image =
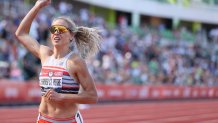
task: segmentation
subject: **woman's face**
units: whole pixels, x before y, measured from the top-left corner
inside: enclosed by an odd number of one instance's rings
[[[72,36],[70,30],[68,29],[68,25],[65,21],[61,19],[58,19],[54,21],[53,22],[51,27],[50,30],[51,35],[50,36],[53,46],[59,46],[63,47],[67,45],[68,46],[70,42],[71,39],[72,41]]]

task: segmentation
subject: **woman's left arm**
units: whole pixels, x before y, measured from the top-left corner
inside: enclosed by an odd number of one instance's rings
[[[83,104],[92,103],[96,103],[98,99],[97,92],[94,81],[88,70],[85,60],[81,59],[83,58],[78,58],[78,59],[74,61],[76,62],[75,64],[77,67],[76,71],[76,75],[80,84],[82,88],[79,93],[80,94],[74,95],[66,95],[64,96],[64,100],[72,100],[74,102]]]

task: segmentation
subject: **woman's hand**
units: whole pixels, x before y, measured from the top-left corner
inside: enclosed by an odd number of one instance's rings
[[[38,7],[42,8],[50,4],[51,2],[51,0],[37,0],[37,3],[36,1],[35,6],[40,6]]]
[[[62,94],[58,93],[54,90],[53,89],[49,89],[45,94],[44,96],[49,100],[58,101],[63,101],[63,97]]]

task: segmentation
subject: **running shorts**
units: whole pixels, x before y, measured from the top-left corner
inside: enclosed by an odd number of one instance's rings
[[[40,113],[39,113],[37,121],[37,123],[83,123],[83,119],[79,111],[78,111],[75,116],[74,116],[70,118],[53,118]]]

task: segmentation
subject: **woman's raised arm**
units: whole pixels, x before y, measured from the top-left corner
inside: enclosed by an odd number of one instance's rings
[[[20,43],[32,53],[36,56],[36,57],[41,58],[40,53],[41,46],[36,39],[35,39],[29,35],[29,31],[32,23],[34,19],[40,10],[44,7],[50,4],[51,2],[51,0],[38,0],[35,4],[23,19],[17,29],[15,33],[15,35]]]

